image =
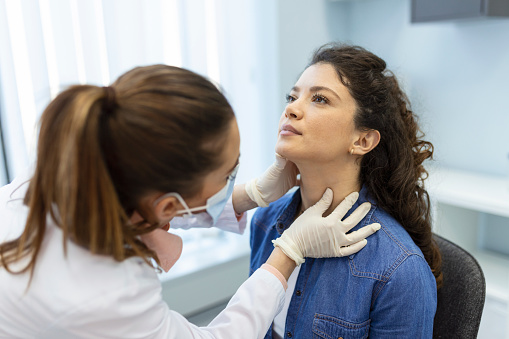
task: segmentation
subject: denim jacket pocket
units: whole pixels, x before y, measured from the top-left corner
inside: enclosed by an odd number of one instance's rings
[[[316,313],[314,317],[312,329],[313,333],[313,338],[338,339],[340,338],[345,339],[356,338],[367,338],[369,334],[370,320],[365,321],[361,323],[356,323],[348,322],[334,317]]]

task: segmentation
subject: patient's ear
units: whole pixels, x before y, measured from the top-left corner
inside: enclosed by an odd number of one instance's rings
[[[353,150],[353,154],[359,155],[363,155],[369,152],[377,146],[380,141],[380,134],[378,130],[369,130],[360,133],[358,139],[354,143]]]

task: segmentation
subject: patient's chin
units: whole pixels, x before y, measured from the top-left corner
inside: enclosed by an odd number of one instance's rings
[[[301,144],[293,142],[293,140],[278,139],[275,146],[275,152],[288,160],[293,162],[297,164],[298,162],[307,160],[305,159],[310,156],[309,151],[306,150],[306,148],[302,148]]]
[[[278,147],[278,145],[276,145],[275,152],[283,157],[288,160],[294,162],[296,161],[298,157],[296,155],[294,151],[292,153],[292,150],[289,150],[285,147]]]
[[[291,156],[291,154],[292,152],[288,150],[289,149],[279,142],[276,143],[275,152],[278,154],[287,159],[290,159],[287,157]]]

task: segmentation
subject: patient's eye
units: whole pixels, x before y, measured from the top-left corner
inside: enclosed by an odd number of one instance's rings
[[[296,99],[295,97],[289,94],[286,94],[286,101],[287,103],[291,103],[295,101]]]
[[[318,93],[314,93],[316,94],[313,94],[312,99],[313,102],[324,104],[327,104],[329,101],[326,97]]]

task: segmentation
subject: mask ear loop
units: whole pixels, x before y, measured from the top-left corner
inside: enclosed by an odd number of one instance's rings
[[[239,167],[240,167],[240,163],[239,163],[230,174],[228,177],[228,180],[235,180],[238,173]]]
[[[193,211],[196,211],[204,209],[204,207],[190,208],[188,206],[184,200],[179,194],[175,192],[171,192],[163,195],[154,202],[154,207],[161,201],[166,198],[169,197],[175,197],[184,208],[184,210],[185,214],[181,217],[188,218],[193,216]],[[177,213],[182,213],[181,211],[177,211]]]
[[[175,192],[171,192],[164,195],[155,200],[154,207],[162,200],[168,197],[173,197],[177,198],[180,203],[184,208],[184,212],[187,213],[181,216],[184,218],[190,218],[194,216],[192,212],[201,211],[207,210],[210,206],[210,200],[220,192],[225,189],[228,189],[230,182],[235,181],[240,165],[241,164],[237,164],[237,166],[233,170],[228,177],[228,182],[223,189],[207,200],[207,205],[191,208],[190,209],[184,200],[179,193]],[[177,211],[177,213],[182,213],[182,211]]]

